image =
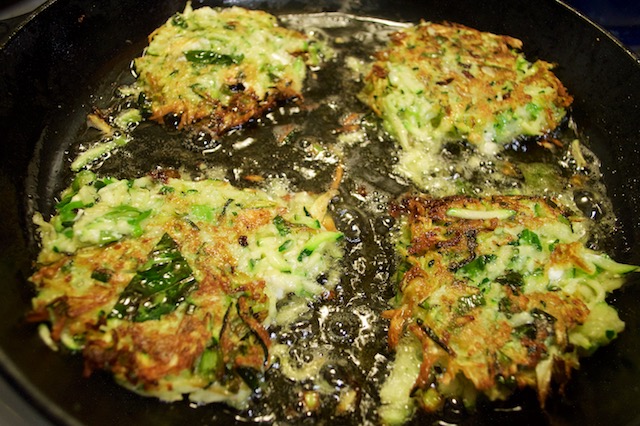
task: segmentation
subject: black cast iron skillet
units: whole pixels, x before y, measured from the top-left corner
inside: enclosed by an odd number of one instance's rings
[[[60,0],[44,6],[8,39],[0,51],[0,322],[0,364],[5,375],[21,394],[56,423],[97,425],[130,424],[230,424],[236,422],[233,413],[223,407],[210,406],[193,409],[184,404],[166,404],[132,394],[115,385],[106,375],[98,374],[83,379],[81,359],[53,353],[40,342],[35,327],[22,321],[32,295],[26,281],[35,255],[28,215],[34,207],[46,209],[57,189],[53,183],[68,167],[64,160],[64,150],[97,99],[91,97],[111,81],[113,67],[137,54],[141,41],[172,14],[184,8],[183,0],[104,0],[100,1]],[[632,54],[590,22],[565,5],[555,1],[460,0],[453,2],[431,1],[356,0],[350,1],[239,0],[206,5],[236,4],[277,13],[339,11],[403,21],[446,20],[523,39],[526,54],[560,64],[555,71],[574,96],[573,116],[590,147],[602,161],[602,171],[620,223],[614,236],[616,259],[640,265],[640,65]],[[528,424],[623,425],[640,424],[640,283],[636,278],[616,294],[615,304],[627,326],[620,338],[585,361],[563,396],[551,401],[546,414],[538,409],[531,395],[522,395],[521,411],[506,412],[482,406],[477,415],[459,420],[466,424]]]

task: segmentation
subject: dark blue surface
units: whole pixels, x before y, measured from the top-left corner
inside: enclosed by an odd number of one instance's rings
[[[567,3],[575,8],[609,31],[624,44],[636,52],[640,53],[640,0],[566,0]]]

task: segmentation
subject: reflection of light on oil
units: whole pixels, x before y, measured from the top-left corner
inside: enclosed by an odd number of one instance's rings
[[[495,408],[494,411],[499,412],[507,412],[505,413],[514,412],[519,412],[523,411],[523,408],[520,406],[514,406],[516,407],[506,408]]]
[[[360,274],[364,274],[366,270],[366,259],[362,257],[361,257],[357,259],[352,263],[352,268],[357,272]]]
[[[372,321],[376,318],[374,312],[363,306],[356,310],[355,313],[359,317],[361,324],[360,331],[358,336],[355,340],[355,346],[361,349],[368,344],[370,340],[374,337]]]
[[[240,150],[248,147],[252,145],[255,140],[255,139],[250,137],[240,141],[239,141],[233,144],[233,148],[236,150]]]

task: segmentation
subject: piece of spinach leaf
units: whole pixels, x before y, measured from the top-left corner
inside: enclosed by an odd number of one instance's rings
[[[122,293],[118,301],[112,310],[110,317],[130,320],[136,322],[158,319],[162,316],[175,310],[182,303],[189,292],[196,288],[197,282],[193,276],[193,272],[180,252],[176,243],[166,232],[150,254],[147,262],[141,267]]]

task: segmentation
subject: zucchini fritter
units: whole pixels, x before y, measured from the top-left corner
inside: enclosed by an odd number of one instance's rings
[[[165,400],[178,400],[186,393],[191,401],[202,403],[222,401],[238,407],[244,406],[270,361],[270,338],[267,327],[274,322],[277,302],[290,294],[311,298],[329,292],[340,278],[337,264],[343,253],[339,241],[342,237],[326,214],[327,205],[333,194],[287,193],[275,187],[270,191],[236,189],[227,183],[213,180],[193,181],[181,180],[172,172],[131,180],[100,179],[90,172],[81,172],[70,188],[63,193],[55,214],[48,223],[37,216],[42,241],[37,270],[31,278],[38,292],[33,302],[32,320],[49,322],[49,327],[41,327],[42,336],[55,348],[60,344],[84,355],[87,374],[96,369],[110,370],[121,384],[142,394],[153,395]]]
[[[402,224],[399,248],[404,260],[399,272],[399,290],[396,309],[384,313],[390,320],[388,344],[398,352],[390,377],[381,390],[382,403],[381,416],[386,423],[401,422],[409,415],[415,401],[427,411],[438,411],[447,397],[461,398],[467,406],[473,405],[478,392],[492,400],[505,399],[517,388],[534,387],[543,406],[553,379],[562,385],[579,365],[579,356],[588,354],[615,338],[625,328],[616,311],[604,301],[607,294],[621,285],[623,275],[638,268],[617,263],[606,256],[585,247],[586,228],[583,219],[543,197],[499,196],[483,199],[455,196],[438,199],[419,196],[406,198],[395,211]]]
[[[236,7],[217,9],[205,7],[194,10],[188,4],[183,13],[176,14],[149,36],[149,45],[142,56],[135,60],[139,88],[150,103],[151,119],[162,122],[168,113],[179,117],[179,128],[196,124],[219,135],[260,116],[279,102],[302,97],[302,90],[308,65],[317,65],[320,60],[319,43],[300,32],[278,26],[276,17],[262,11],[254,11]]]
[[[377,53],[377,59],[365,80],[365,86],[359,97],[383,119],[386,128],[404,149],[414,148],[421,149],[438,148],[443,141],[464,139],[478,146],[484,152],[496,152],[500,144],[506,143],[521,135],[538,136],[553,130],[558,126],[572,100],[561,83],[551,71],[552,65],[541,60],[531,63],[519,51],[523,43],[515,38],[483,32],[457,24],[423,23],[394,33],[387,49]]]

